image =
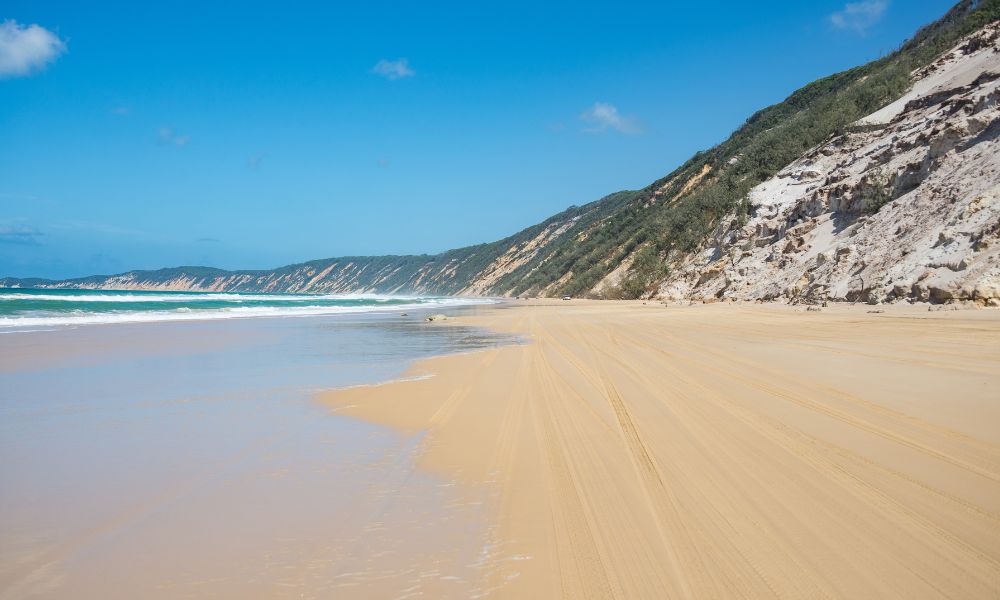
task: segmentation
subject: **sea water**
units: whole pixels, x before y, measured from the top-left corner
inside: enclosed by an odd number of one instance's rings
[[[422,435],[401,433],[337,415],[314,399],[317,390],[398,379],[415,359],[441,354],[474,350],[517,341],[462,325],[424,322],[429,310],[457,315],[482,308],[460,306],[450,299],[309,296],[277,298],[264,295],[4,290],[2,300],[7,329],[0,342],[0,595],[51,597],[395,597],[421,590],[436,597],[467,597],[475,594],[476,560],[488,535],[488,520],[472,492],[414,467]],[[302,318],[277,317],[306,311],[327,311]],[[236,312],[257,318],[204,318]],[[198,318],[163,318],[176,313]]]
[[[308,316],[400,311],[492,303],[488,298],[393,296],[370,294],[276,294],[97,290],[0,288],[0,332],[15,328],[120,323],[231,319],[238,318]]]

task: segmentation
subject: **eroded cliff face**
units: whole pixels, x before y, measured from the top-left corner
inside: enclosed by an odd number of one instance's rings
[[[579,218],[575,217],[549,224],[536,235],[525,240],[511,245],[485,268],[476,274],[466,287],[461,290],[461,294],[476,295],[511,295],[512,291],[509,286],[505,286],[501,280],[537,260],[540,254],[554,242],[559,239],[577,223]]]
[[[454,250],[432,256],[392,256],[336,258],[314,261],[273,270],[251,271],[235,271],[197,267],[182,267],[149,271],[135,271],[109,276],[98,276],[62,281],[0,279],[0,287],[19,287],[179,291],[310,293],[354,293],[498,296],[510,294],[511,276],[518,269],[531,270],[540,260],[540,255],[578,222],[581,216],[596,208],[581,207],[563,218],[555,217],[543,224],[496,243]]]
[[[289,293],[377,293],[386,294],[413,293],[432,294],[453,292],[448,284],[457,261],[436,262],[431,260],[413,261],[404,259],[388,262],[361,257],[356,259],[334,259],[284,268],[279,270],[248,273],[228,272],[204,275],[182,272],[175,274],[156,271],[138,271],[105,277],[38,284],[38,287],[62,288],[136,290]]]
[[[697,155],[665,177],[640,190],[619,192],[561,213],[502,240],[433,255],[331,258],[262,271],[229,271],[200,267],[184,267],[57,281],[0,279],[0,286],[266,292],[500,295],[574,295],[814,302],[832,300],[878,302],[896,301],[969,302],[984,306],[1000,306],[1000,27],[995,20],[928,64],[933,52],[958,38],[958,33],[933,41],[958,26],[963,33],[985,21],[975,4],[964,0],[940,20],[921,31],[900,54],[813,82],[777,104],[757,112],[724,143]],[[782,168],[798,151],[866,111],[892,98],[899,99],[862,118]],[[901,63],[927,65],[911,74],[912,85],[906,93],[906,73],[890,70]]]
[[[988,306],[1000,305],[1000,28],[995,23],[975,33],[927,67],[913,74],[915,83],[909,93],[806,154],[750,192],[750,218],[743,224],[734,217],[725,220],[701,253],[679,260],[658,290],[662,298],[817,301],[838,300],[877,302],[905,300],[939,302],[969,301]]]

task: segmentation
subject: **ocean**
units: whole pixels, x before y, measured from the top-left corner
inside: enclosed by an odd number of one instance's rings
[[[493,303],[490,299],[446,297],[391,296],[368,294],[275,294],[196,292],[74,290],[0,288],[0,330],[34,327],[168,321],[181,321],[273,317],[296,317],[417,310]]]
[[[475,562],[489,536],[483,491],[465,488],[416,466],[423,434],[400,432],[339,415],[314,399],[321,390],[430,375],[406,371],[416,360],[438,355],[479,350],[519,340],[462,324],[462,315],[494,309],[475,299],[310,295],[5,290],[0,293],[0,312],[5,334],[0,336],[0,587],[12,597],[335,597],[343,590],[364,589],[379,597],[397,597],[419,585],[433,597],[470,597],[476,595]],[[452,323],[428,323],[424,317],[435,311],[457,317]]]

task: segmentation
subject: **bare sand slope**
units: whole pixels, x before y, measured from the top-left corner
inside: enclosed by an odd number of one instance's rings
[[[530,344],[423,362],[413,373],[434,373],[433,378],[334,392],[325,397],[339,412],[412,432],[425,431],[420,467],[493,491],[496,526],[484,557],[480,591],[491,597],[548,598],[784,597],[789,598],[996,598],[1000,593],[1000,313],[985,311],[935,312],[890,307],[885,314],[867,314],[864,308],[830,308],[818,313],[785,307],[683,306],[572,302],[503,308],[461,320],[526,335]]]

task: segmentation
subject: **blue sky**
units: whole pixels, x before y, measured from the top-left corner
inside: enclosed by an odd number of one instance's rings
[[[870,60],[888,51],[952,5],[940,0],[601,3],[357,2],[56,2],[7,0],[0,9],[0,276],[64,277],[191,264],[236,268],[266,268],[316,258],[355,254],[429,253],[503,237],[574,204],[585,203],[617,190],[639,188],[672,170],[696,151],[720,142],[752,113],[814,79]]]

